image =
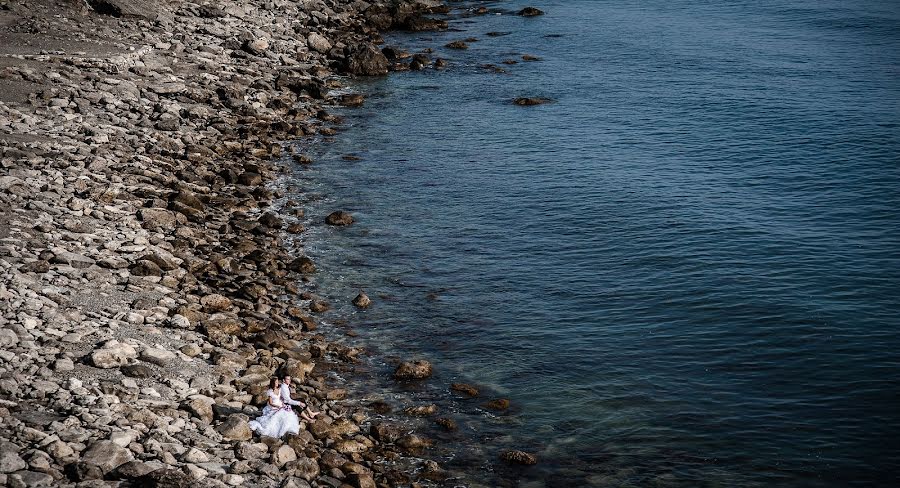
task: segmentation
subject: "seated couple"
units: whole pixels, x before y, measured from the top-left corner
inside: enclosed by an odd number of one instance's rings
[[[288,433],[298,434],[300,427],[297,415],[291,405],[301,407],[301,417],[307,421],[312,421],[320,412],[313,411],[305,403],[291,399],[290,391],[291,377],[285,375],[282,381],[275,377],[271,378],[267,392],[267,405],[263,408],[262,415],[248,424],[251,430],[263,436],[279,438]]]

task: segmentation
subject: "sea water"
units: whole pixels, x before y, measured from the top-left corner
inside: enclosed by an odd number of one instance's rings
[[[900,462],[900,3],[889,0],[728,2],[672,0],[545,0],[457,3],[448,32],[392,35],[387,41],[415,52],[429,47],[449,62],[446,69],[401,73],[353,86],[368,96],[365,107],[343,111],[345,129],[330,141],[307,146],[316,163],[293,174],[306,199],[309,228],[303,244],[321,270],[315,280],[336,308],[323,319],[352,328],[378,356],[377,376],[389,379],[393,358],[424,357],[435,363],[436,376],[412,393],[460,422],[460,431],[443,437],[437,453],[448,468],[467,475],[456,482],[498,486],[896,486]],[[536,467],[506,468],[496,458],[503,449],[522,449],[539,456]],[[357,222],[346,229],[323,226],[324,216],[337,209],[351,211]],[[483,395],[471,401],[449,393],[448,384],[458,381],[479,385]],[[356,311],[348,302],[362,289],[375,300],[370,310]],[[512,408],[499,414],[481,405],[492,398],[510,398]],[[550,104],[522,108],[510,102],[520,96],[549,98]],[[539,6],[547,15],[527,19],[513,14],[526,5]],[[469,50],[446,50],[445,43],[471,37]],[[489,15],[467,16],[464,7],[489,6]]]

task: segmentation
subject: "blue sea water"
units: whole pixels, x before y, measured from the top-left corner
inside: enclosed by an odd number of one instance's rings
[[[392,357],[424,357],[434,361],[437,376],[412,393],[416,401],[434,401],[462,426],[458,434],[431,433],[446,446],[435,450],[463,484],[490,486],[897,486],[900,471],[900,3],[889,0],[725,2],[674,0],[541,0],[544,16],[526,19],[512,14],[527,3],[517,1],[458,3],[448,32],[392,35],[387,41],[415,52],[429,47],[449,61],[448,69],[403,73],[353,86],[368,95],[365,107],[343,111],[346,128],[330,141],[308,146],[317,163],[292,175],[306,198],[310,229],[302,242],[321,270],[316,283],[336,308],[323,320],[351,328],[384,360],[375,367],[378,377],[389,377]],[[536,453],[542,462],[531,468],[507,468],[496,462],[498,452],[513,447]],[[485,390],[481,398],[469,401],[448,393],[454,381],[474,382]],[[338,230],[320,224],[336,208],[351,211],[358,223]],[[483,400],[509,397],[514,408],[498,415],[480,407]],[[371,309],[357,312],[348,302],[362,288],[376,301]],[[509,102],[520,95],[548,97],[551,104],[522,108]],[[444,43],[475,36],[466,51],[444,49]],[[467,6],[489,6],[490,15],[464,16]],[[541,61],[523,62],[522,54],[538,55]]]

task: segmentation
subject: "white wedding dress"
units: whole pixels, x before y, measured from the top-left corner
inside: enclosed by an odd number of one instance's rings
[[[269,389],[266,394],[270,400],[263,409],[262,415],[255,420],[249,422],[249,426],[251,430],[263,436],[279,438],[289,433],[298,435],[300,427],[297,415],[292,410],[289,405],[286,405],[281,401],[279,393]]]

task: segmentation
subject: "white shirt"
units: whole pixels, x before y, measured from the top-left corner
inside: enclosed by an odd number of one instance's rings
[[[282,383],[280,387],[280,396],[282,401],[287,404],[292,405],[301,406],[305,407],[305,403],[298,401],[292,399],[290,393],[290,387],[286,384]]]

